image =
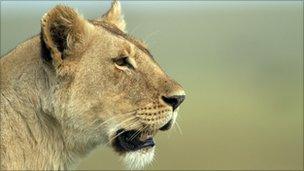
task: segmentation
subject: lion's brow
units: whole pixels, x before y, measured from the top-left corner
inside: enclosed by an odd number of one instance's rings
[[[106,22],[93,20],[89,20],[92,24],[96,26],[100,26],[107,30],[108,31],[115,35],[121,36],[122,37],[128,41],[133,44],[142,51],[146,54],[152,59],[154,60],[153,56],[152,55],[148,49],[142,45],[142,43],[122,31],[115,26]]]

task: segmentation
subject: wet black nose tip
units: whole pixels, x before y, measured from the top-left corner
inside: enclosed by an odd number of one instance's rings
[[[162,100],[169,105],[172,106],[173,110],[174,110],[184,101],[185,97],[185,95],[176,95],[168,97],[162,96]]]

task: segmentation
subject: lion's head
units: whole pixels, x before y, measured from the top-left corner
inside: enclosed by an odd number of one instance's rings
[[[64,6],[57,6],[42,17],[42,40],[50,55],[45,57],[46,65],[49,69],[49,74],[54,74],[53,104],[55,109],[55,116],[62,124],[66,143],[73,153],[81,153],[99,144],[106,144],[112,147],[125,158],[127,163],[133,167],[141,167],[153,159],[155,143],[152,137],[160,130],[168,130],[174,124],[179,106],[185,98],[185,93],[181,86],[173,80],[160,68],[147,48],[142,42],[126,34],[124,21],[122,16],[119,1],[114,1],[109,11],[100,18],[92,20],[86,20],[71,8]]]

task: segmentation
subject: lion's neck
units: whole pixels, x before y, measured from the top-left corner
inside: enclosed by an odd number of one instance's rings
[[[40,56],[40,42],[39,38],[33,38],[30,42],[26,42],[6,56],[1,61],[1,88],[1,169],[13,169],[17,170],[22,169],[68,169],[76,157],[66,148],[65,139],[63,134],[62,125],[54,116],[52,102],[52,97],[50,88],[52,83],[52,79],[45,71],[42,67]],[[14,66],[10,68],[5,66]]]
[[[66,150],[64,138],[62,134],[61,126],[56,119],[44,111],[42,109],[41,105],[34,102],[24,102],[25,99],[8,97],[8,92],[2,92],[1,97],[1,101],[4,105],[2,110],[10,112],[1,116],[1,141],[1,149],[3,146],[6,150],[5,154],[1,154],[1,159],[9,159],[10,161],[1,161],[7,163],[0,163],[8,166],[5,168],[16,169],[67,169],[69,166],[72,159]],[[14,160],[14,164],[9,162]],[[35,106],[35,108],[29,107],[30,106]]]

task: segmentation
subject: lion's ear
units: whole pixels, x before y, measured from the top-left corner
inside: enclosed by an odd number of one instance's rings
[[[66,6],[58,5],[43,16],[41,20],[41,27],[42,37],[44,42],[46,46],[50,51],[52,57],[56,63],[60,64],[63,59],[67,56],[80,49],[86,41],[86,36],[87,38],[90,27],[89,23],[81,16],[77,12],[71,8]]]
[[[126,23],[122,14],[120,2],[118,0],[114,0],[112,3],[111,7],[107,13],[102,16],[102,20],[103,20],[112,24],[118,27],[120,30],[125,31],[126,27]]]

